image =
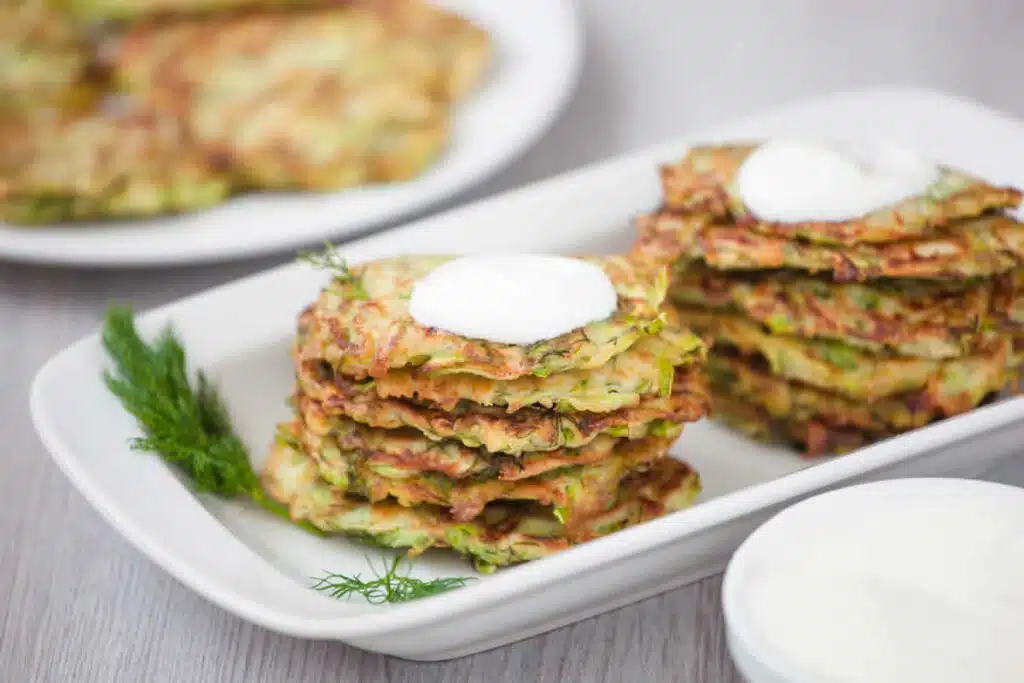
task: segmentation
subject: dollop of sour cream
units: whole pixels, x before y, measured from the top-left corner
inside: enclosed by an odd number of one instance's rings
[[[890,145],[779,139],[767,141],[750,154],[740,166],[736,180],[738,193],[748,210],[758,219],[775,222],[828,221],[853,220],[925,192],[939,178],[940,170],[936,165],[912,150]]]
[[[829,493],[785,511],[765,527],[765,541],[746,559],[742,591],[738,596],[766,648],[784,656],[788,668],[796,663],[803,675],[791,677],[792,683],[1021,683],[1024,673],[1024,491],[1005,485],[963,480],[928,479],[874,483]]]
[[[549,255],[518,254],[498,256],[485,255],[460,257],[438,267],[415,284],[409,302],[409,311],[415,322],[465,337],[507,344],[526,345],[553,338],[610,316],[617,310],[617,294],[608,276],[598,266],[578,259]]]

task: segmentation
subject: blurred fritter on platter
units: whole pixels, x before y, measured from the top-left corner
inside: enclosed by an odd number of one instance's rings
[[[488,34],[465,19],[417,0],[370,0],[343,3],[162,0],[139,2],[116,0],[74,3],[65,14],[38,0],[0,7],[0,136],[0,218],[13,225],[160,215],[207,207],[235,193],[260,190],[333,191],[371,183],[403,181],[417,177],[442,158],[449,139],[453,106],[484,77],[493,52]]]

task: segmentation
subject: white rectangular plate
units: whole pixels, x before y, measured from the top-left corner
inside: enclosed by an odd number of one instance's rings
[[[338,639],[371,650],[422,660],[450,658],[494,647],[605,611],[717,572],[746,535],[778,508],[825,489],[867,479],[902,476],[975,474],[1017,447],[1023,435],[1024,399],[1009,399],[811,467],[790,451],[760,446],[705,422],[688,428],[674,452],[698,468],[707,487],[697,506],[526,565],[504,570],[450,593],[412,603],[384,606],[334,601],[309,589],[309,578],[324,570],[367,573],[366,557],[378,551],[341,539],[320,540],[244,505],[196,497],[155,457],[129,451],[126,442],[138,430],[99,381],[106,362],[95,334],[57,355],[40,372],[32,388],[31,413],[44,443],[76,487],[115,528],[165,570],[224,609],[271,629],[296,636]],[[634,235],[629,219],[659,203],[656,164],[682,155],[688,142],[783,133],[895,139],[931,152],[936,158],[1002,183],[1024,186],[1024,130],[1017,123],[968,102],[924,91],[884,89],[844,93],[795,105],[544,182],[344,247],[350,261],[414,252],[603,251],[626,249]],[[180,332],[193,362],[219,379],[238,428],[258,461],[262,459],[276,422],[286,417],[291,370],[287,352],[297,312],[316,295],[326,276],[297,263],[267,272],[152,311],[139,321],[148,334],[170,322]],[[465,562],[439,551],[417,560],[415,573],[423,577],[472,574]]]

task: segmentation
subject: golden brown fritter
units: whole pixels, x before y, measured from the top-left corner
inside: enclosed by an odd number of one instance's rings
[[[304,342],[299,352],[301,358],[325,360],[339,372],[357,379],[381,376],[395,368],[417,367],[421,373],[465,373],[498,380],[511,380],[530,375],[541,377],[574,370],[600,368],[646,335],[656,334],[664,325],[660,308],[667,289],[667,268],[658,268],[651,272],[620,256],[595,257],[587,259],[605,269],[618,294],[618,310],[610,317],[558,337],[526,346],[503,344],[465,338],[421,325],[410,316],[407,303],[416,282],[452,257],[442,256],[403,256],[360,264],[335,277],[299,322]]]
[[[866,353],[840,342],[802,339],[794,336],[772,334],[750,319],[740,315],[712,312],[702,309],[680,308],[680,317],[696,331],[707,334],[716,341],[711,353],[717,353],[719,346],[733,347],[746,356],[762,356],[775,375],[841,394],[856,400],[871,401],[907,392],[926,391],[929,395],[929,403],[949,414],[963,412],[977,405],[992,388],[1006,384],[1012,344],[1005,335],[990,334],[971,355],[943,360]]]
[[[677,268],[670,286],[670,299],[680,305],[743,313],[762,324],[773,333],[804,337],[833,339],[874,352],[891,351],[903,355],[940,359],[964,355],[981,341],[979,330],[1007,325],[1009,301],[1017,300],[1016,290],[991,280],[945,282],[931,281],[881,280],[867,283],[835,283],[789,271],[768,271],[737,274],[715,271],[700,264],[684,262]],[[998,293],[1002,300],[993,300]]]
[[[372,465],[361,451],[342,450],[334,438],[317,435],[305,429],[300,419],[290,425],[279,427],[278,436],[294,442],[317,462],[322,477],[334,487],[375,502],[391,499],[406,507],[423,504],[437,505],[448,508],[454,519],[464,521],[476,518],[487,504],[497,500],[528,500],[555,507],[557,516],[567,527],[605,511],[614,504],[621,479],[667,455],[673,439],[618,440],[615,447],[599,461],[562,467],[540,475],[509,480],[472,478],[454,479],[431,473],[411,474],[402,470],[392,470]]]
[[[713,417],[753,439],[770,443],[799,445],[807,456],[847,453],[887,437],[889,435],[866,432],[855,428],[830,425],[825,422],[778,419],[773,417],[765,410],[751,403],[724,393],[718,393],[715,397]]]
[[[514,413],[484,406],[469,405],[451,414],[429,404],[402,399],[383,399],[361,388],[359,383],[337,374],[330,378],[320,375],[318,367],[305,364],[299,368],[299,391],[297,399],[300,414],[309,428],[320,433],[329,433],[328,416],[341,415],[371,426],[392,429],[413,427],[434,440],[455,439],[470,447],[482,447],[489,451],[519,455],[529,452],[582,447],[602,435],[634,439],[662,435],[677,423],[695,421],[705,414],[709,400],[706,384],[698,366],[678,370],[670,397],[647,397],[637,405],[605,413],[562,413],[536,408],[524,408]]]
[[[224,174],[211,166],[190,144],[179,123],[172,117],[136,109],[119,113],[96,112],[9,118],[0,123],[0,147],[5,151],[0,166],[0,218],[12,224],[34,224],[111,217],[145,216],[196,209],[217,203],[227,195],[230,185]]]
[[[941,168],[939,179],[922,195],[905,200],[891,207],[877,210],[857,220],[837,221],[772,222],[758,220],[746,207],[738,191],[737,176],[742,164],[759,144],[737,144],[720,146],[700,146],[692,148],[680,163],[662,166],[660,170],[665,205],[668,210],[686,213],[706,213],[733,220],[741,228],[785,238],[799,238],[831,244],[875,243],[922,237],[943,227],[955,228],[962,219],[973,218],[991,210],[1015,207],[1021,203],[1021,191],[1010,187],[998,187],[963,172],[948,168]]]
[[[264,189],[342,190],[372,182],[404,181],[419,174],[439,159],[448,138],[448,111],[408,85],[398,82],[372,82],[355,89],[347,88],[336,76],[298,76],[270,85],[257,81],[230,91],[214,90],[198,92],[191,99],[191,110],[187,117],[190,131],[205,154],[232,167],[247,186]]]
[[[619,488],[618,499],[612,508],[577,525],[570,536],[550,507],[521,502],[489,504],[477,519],[457,523],[444,508],[428,505],[405,507],[392,503],[371,504],[332,488],[320,478],[316,463],[302,452],[279,440],[271,450],[262,478],[264,487],[271,497],[287,506],[293,519],[308,521],[325,531],[369,539],[379,545],[409,549],[409,554],[418,554],[432,547],[446,547],[473,558],[485,566],[501,566],[540,558],[582,542],[688,507],[700,491],[700,478],[687,464],[671,458],[661,459],[644,472],[628,477]]]
[[[742,226],[712,223],[706,215],[683,215],[661,212],[638,218],[640,236],[630,255],[641,264],[672,263],[678,259],[702,261],[718,270],[753,270],[791,268],[817,273],[831,273],[835,280],[842,282],[881,278],[961,279],[998,275],[1024,265],[1024,225],[1008,216],[992,215],[967,220],[924,238],[881,244],[859,244],[846,247],[836,247],[759,233]]]
[[[170,106],[185,106],[181,98],[196,88],[229,90],[247,82],[270,86],[300,74],[335,75],[349,88],[373,82],[404,82],[440,101],[455,101],[466,95],[481,79],[491,59],[490,36],[465,18],[419,0],[365,0],[296,12],[227,14],[201,20],[157,21],[135,25],[104,45],[104,61],[112,68],[119,83],[127,89],[160,98]]]
[[[352,3],[301,12],[236,14],[196,21],[161,21],[135,26],[105,49],[106,59],[121,86],[160,107],[186,117],[191,132],[208,155],[231,164],[248,184],[260,188],[334,190],[372,182],[400,181],[414,177],[433,164],[443,152],[449,136],[450,102],[465,94],[482,75],[491,55],[488,35],[464,19],[415,0]]]
[[[384,429],[368,426],[342,416],[325,416],[322,411],[314,411],[315,421],[312,427],[304,429],[303,438],[311,442],[309,452],[316,453],[324,478],[331,482],[347,470],[347,461],[355,454],[371,470],[385,476],[396,478],[435,473],[450,479],[496,480],[513,482],[540,475],[561,468],[592,464],[612,455],[621,440],[611,436],[599,436],[581,448],[565,448],[524,454],[516,456],[469,447],[454,439],[433,440],[414,428]],[[658,438],[676,439],[682,431],[683,425],[665,425]]]
[[[704,357],[704,345],[697,336],[671,322],[667,322],[657,334],[643,337],[627,350],[611,358],[605,366],[584,370],[573,370],[542,377],[530,375],[504,381],[464,373],[434,374],[415,368],[394,369],[366,382],[366,388],[382,398],[410,398],[428,402],[446,411],[456,411],[464,401],[484,406],[499,406],[511,413],[529,405],[564,412],[606,412],[637,405],[645,396],[670,396],[675,369],[699,361]],[[297,362],[303,362],[302,355],[296,352]],[[298,349],[304,348],[300,337]]]
[[[819,422],[833,426],[850,427],[877,433],[903,431],[924,426],[936,419],[973,407],[962,404],[947,407],[940,398],[949,393],[956,393],[954,388],[941,385],[941,379],[922,390],[884,397],[868,402],[854,399],[771,374],[770,369],[762,359],[731,354],[725,348],[709,357],[707,368],[713,397],[722,394],[731,395],[765,409],[773,418],[801,422]],[[1009,370],[1005,373],[968,379],[979,383],[974,394],[984,398],[1005,388],[1010,376]]]

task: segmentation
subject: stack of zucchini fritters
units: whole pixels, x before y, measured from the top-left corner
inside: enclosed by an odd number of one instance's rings
[[[716,416],[754,437],[800,444],[810,454],[841,452],[969,410],[1015,381],[1019,361],[1013,345],[1024,325],[1019,307],[1024,257],[1024,226],[1004,212],[1020,203],[1020,191],[998,187],[946,167],[926,194],[852,221],[789,223],[761,222],[746,209],[736,189],[736,173],[757,144],[693,148],[681,163],[662,167],[663,207],[638,221],[639,236],[631,255],[639,263],[671,263],[674,272],[669,295],[683,321],[714,343],[707,363]]]
[[[418,175],[437,160],[447,144],[451,106],[477,84],[490,60],[489,35],[463,18],[435,8],[423,0],[74,0],[5,0],[0,9],[0,221],[23,224],[153,215],[194,210],[221,202],[231,193],[252,190],[336,190],[369,183],[402,180]]]
[[[533,559],[689,505],[700,489],[698,476],[687,464],[666,455],[686,422],[698,420],[711,402],[702,373],[705,345],[660,310],[667,290],[667,268],[649,274],[620,256],[592,260],[606,271],[618,294],[618,310],[612,316],[550,340],[519,346],[469,339],[418,324],[408,313],[408,299],[416,282],[449,259],[445,257],[400,257],[371,262],[339,272],[300,318],[294,356],[298,384],[293,399],[295,419],[281,425],[263,475],[266,491],[289,507],[292,515],[327,530],[418,553],[430,547],[449,547],[474,559],[481,570]]]

